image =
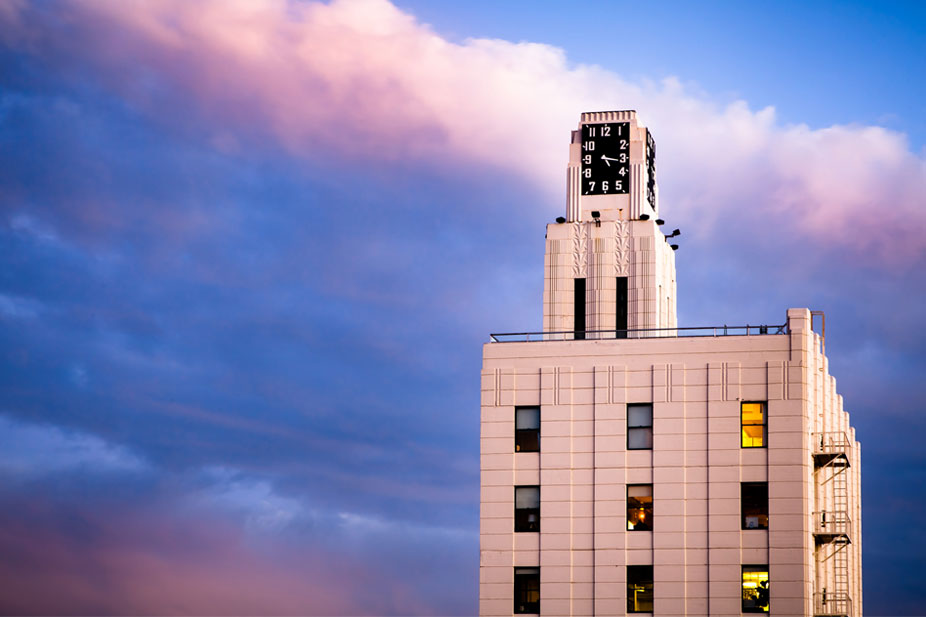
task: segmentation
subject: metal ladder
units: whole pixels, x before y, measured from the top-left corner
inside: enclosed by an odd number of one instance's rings
[[[822,476],[818,479],[824,491],[819,531],[820,535],[816,550],[818,561],[829,562],[832,569],[831,587],[824,585],[821,592],[815,593],[815,614],[820,615],[854,617],[850,594],[849,566],[850,554],[849,483],[849,461],[846,455],[831,457],[817,472]],[[831,501],[825,498],[831,496]]]
[[[849,512],[848,480],[849,472],[848,460],[843,459],[835,459],[831,462],[832,468],[833,508],[837,516],[847,517]],[[849,583],[849,537],[842,537],[834,540],[833,564],[834,568],[834,591],[838,597],[847,597],[850,590]]]

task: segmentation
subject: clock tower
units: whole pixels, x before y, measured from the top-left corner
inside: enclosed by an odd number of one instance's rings
[[[552,338],[625,338],[632,329],[633,336],[642,337],[676,327],[674,246],[669,240],[679,233],[663,234],[664,221],[660,218],[656,177],[655,142],[651,133],[639,120],[634,110],[582,113],[577,130],[572,132],[567,177],[567,215],[547,227],[544,302],[544,330]]]

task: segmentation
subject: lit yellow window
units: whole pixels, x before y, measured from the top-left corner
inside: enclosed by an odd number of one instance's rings
[[[742,566],[742,613],[767,613],[769,609],[769,578],[767,565],[755,566]]]
[[[763,402],[742,402],[741,407],[742,447],[746,448],[755,447],[766,447],[766,426],[767,422],[766,411],[766,404]]]

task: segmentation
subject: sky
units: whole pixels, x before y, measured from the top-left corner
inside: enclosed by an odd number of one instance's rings
[[[683,233],[677,255],[679,323],[687,326],[783,322],[789,306],[826,311],[829,364],[862,443],[865,611],[869,615],[922,615],[921,582],[926,576],[926,533],[915,522],[926,508],[926,381],[926,91],[924,73],[926,10],[920,3],[760,3],[488,2],[231,0],[45,1],[0,0],[0,581],[0,612],[5,614],[348,615],[466,615],[477,611],[480,352],[490,333],[540,330],[544,225],[564,213],[568,137],[582,111],[635,108],[658,141],[661,214]]]

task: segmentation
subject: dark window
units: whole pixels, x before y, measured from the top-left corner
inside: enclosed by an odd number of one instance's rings
[[[628,281],[627,277],[617,277],[616,282],[616,338],[627,338],[628,318]]]
[[[742,448],[763,447],[767,447],[767,423],[766,402],[741,402],[741,408]]]
[[[578,278],[574,280],[574,340],[580,340],[585,339],[586,321],[586,279],[582,278]]]
[[[540,407],[515,407],[515,452],[535,452],[539,451],[540,416]]]
[[[742,529],[768,529],[768,482],[748,482],[741,484],[741,495]]]
[[[649,612],[653,612],[653,566],[627,566],[627,613]]]
[[[765,613],[769,612],[770,599],[768,565],[742,565],[742,613]]]
[[[627,529],[637,531],[652,531],[653,503],[653,488],[651,484],[644,485],[627,485]]]
[[[653,439],[653,435],[652,428],[653,424],[652,409],[652,404],[647,403],[645,404],[627,404],[627,448],[631,450],[638,449],[652,449]]]
[[[514,568],[514,614],[540,614],[540,572],[539,568]]]
[[[517,486],[515,489],[515,532],[538,532],[540,529],[540,486]]]

